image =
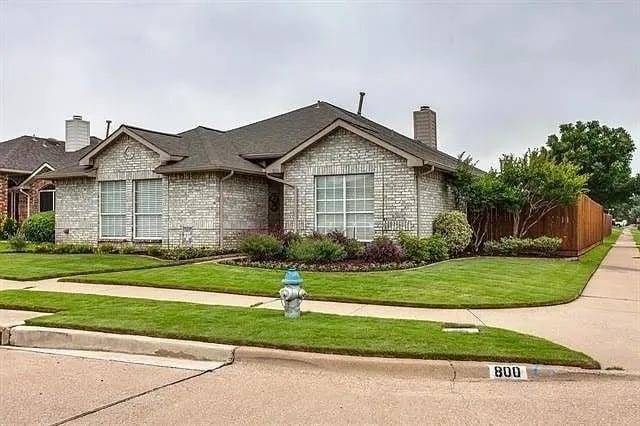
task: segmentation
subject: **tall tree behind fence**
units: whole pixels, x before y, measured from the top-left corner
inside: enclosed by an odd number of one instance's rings
[[[585,195],[580,195],[575,205],[570,207],[557,207],[548,213],[528,231],[526,238],[534,238],[546,235],[560,237],[564,240],[558,254],[564,256],[578,256],[600,243],[605,237],[611,233],[611,216],[603,212],[603,207]],[[495,209],[491,212],[487,232],[487,240],[498,240],[503,237],[511,235],[513,228],[513,220],[511,215],[505,211]]]

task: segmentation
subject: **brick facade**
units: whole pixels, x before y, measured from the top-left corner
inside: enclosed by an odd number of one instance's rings
[[[8,175],[0,173],[0,213],[8,213]]]
[[[226,173],[213,172],[160,175],[152,172],[160,163],[160,155],[124,135],[99,154],[96,160],[97,171],[96,179],[70,179],[57,181],[57,207],[56,242],[85,242],[96,243],[103,240],[99,235],[99,190],[101,181],[126,180],[126,236],[115,241],[131,241],[147,244],[157,241],[143,240],[137,241],[134,237],[134,180],[158,178],[162,180],[162,236],[157,242],[170,246],[185,245],[201,246],[234,245],[238,235],[247,230],[267,228],[268,219],[267,201],[268,193],[268,182],[266,178],[240,175],[235,175],[221,182]],[[220,212],[224,219],[223,239],[220,241]],[[223,210],[220,211],[220,187],[222,191]]]
[[[427,174],[428,167],[416,168],[408,167],[405,159],[345,129],[337,129],[283,165],[284,180],[296,186],[296,190],[288,186],[284,187],[284,226],[287,231],[297,231],[308,234],[315,230],[315,176],[369,173],[374,173],[374,228],[376,235],[394,235],[401,231],[424,236],[431,235],[433,219],[438,212],[453,208],[453,197],[448,189],[442,173],[437,171]],[[298,191],[296,212],[295,195]]]

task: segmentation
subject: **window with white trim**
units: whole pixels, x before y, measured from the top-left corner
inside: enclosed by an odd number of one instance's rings
[[[162,237],[162,179],[150,179],[148,180],[139,180],[135,181],[135,209],[134,213],[135,219],[135,238],[148,239],[156,239]]]
[[[51,211],[55,211],[55,186],[51,185],[47,185],[39,191],[39,212]]]
[[[119,238],[126,237],[126,182],[123,180],[119,181],[106,181],[100,182],[100,236],[104,238]]]
[[[362,241],[369,241],[373,239],[374,229],[374,181],[373,174],[359,174],[355,175],[315,176],[316,196],[316,231],[322,233],[338,230],[343,232],[349,237],[353,237]]]

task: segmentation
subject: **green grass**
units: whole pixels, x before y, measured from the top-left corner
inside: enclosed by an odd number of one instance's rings
[[[9,245],[8,241],[4,240],[0,240],[0,253],[2,252],[11,251],[10,245]]]
[[[631,228],[631,233],[635,242],[636,246],[640,247],[640,230],[635,228]]]
[[[12,290],[0,292],[0,307],[50,312],[57,312],[53,315],[35,318],[27,321],[28,325],[71,328],[223,343],[236,345],[255,346],[340,354],[438,359],[520,362],[576,366],[586,368],[599,368],[598,363],[588,356],[543,339],[501,329],[482,327],[479,334],[442,333],[440,323],[432,322],[356,317],[311,313],[306,313],[298,320],[285,320],[281,311],[146,300],[103,296]]]
[[[487,308],[539,306],[569,302],[577,297],[619,234],[616,230],[603,244],[593,249],[576,261],[561,259],[499,258],[480,257],[453,261],[411,270],[362,273],[341,273],[303,272],[304,286],[312,300],[319,300],[423,307],[452,308]],[[91,283],[122,284],[219,292],[276,297],[283,277],[283,271],[279,271],[214,264],[206,264],[186,265],[150,270],[142,270],[72,277],[68,281]]]
[[[16,280],[33,280],[65,276],[82,273],[120,271],[127,269],[142,268],[166,264],[165,262],[145,256],[125,255],[70,254],[54,254],[16,253],[0,253],[0,278]]]

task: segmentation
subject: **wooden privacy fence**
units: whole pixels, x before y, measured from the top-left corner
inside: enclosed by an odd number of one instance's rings
[[[604,214],[602,206],[585,195],[581,195],[574,206],[568,207],[556,207],[530,229],[525,237],[534,238],[546,235],[547,236],[561,237],[563,241],[558,254],[562,256],[578,256],[596,245],[601,243],[605,236],[611,234],[611,215]],[[511,215],[504,211],[495,210],[491,213],[488,225],[487,240],[496,240],[512,234],[513,222]]]

